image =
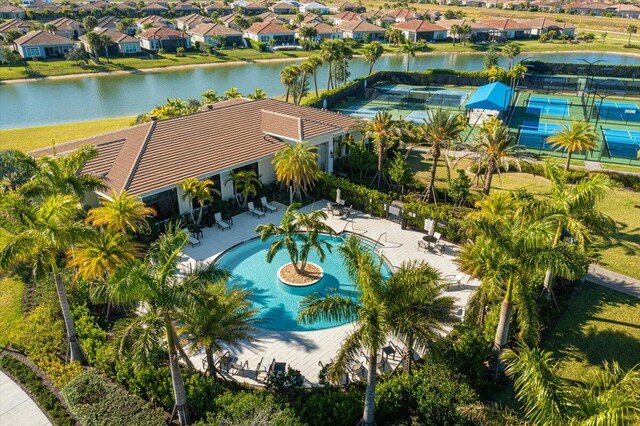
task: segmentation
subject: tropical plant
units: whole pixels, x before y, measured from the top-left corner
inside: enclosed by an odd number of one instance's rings
[[[352,58],[353,52],[350,46],[341,39],[326,39],[320,44],[321,48],[320,57],[323,63],[327,64],[328,68],[328,73],[327,90],[336,87],[340,81],[344,80],[348,77],[347,62],[348,59]]]
[[[508,69],[512,69],[513,59],[521,53],[521,49],[520,45],[516,42],[510,42],[505,45],[502,50],[503,55],[507,57],[509,59],[508,68]]]
[[[371,140],[374,142],[377,153],[377,172],[372,181],[372,182],[377,180],[377,185],[379,189],[382,181],[383,180],[387,181],[384,173],[384,166],[388,150],[391,144],[391,139],[396,134],[394,128],[395,122],[394,122],[390,113],[386,111],[382,111],[377,113],[374,119],[369,126],[368,131],[371,136]]]
[[[199,225],[202,219],[205,204],[213,201],[214,195],[221,196],[220,191],[213,187],[215,186],[213,181],[209,179],[199,180],[194,177],[182,180],[176,184],[182,190],[182,200],[189,200],[191,218],[193,223]],[[193,204],[197,202],[200,208],[197,220],[194,217]]]
[[[230,89],[224,92],[225,99],[231,99],[238,98],[242,97],[242,95],[238,90],[236,87],[231,87]]]
[[[220,101],[221,99],[217,92],[211,89],[209,89],[200,95],[202,99],[203,103],[212,104],[214,104]]]
[[[302,192],[306,192],[314,186],[315,181],[319,178],[321,171],[317,161],[318,156],[316,147],[304,142],[299,142],[294,145],[288,145],[277,152],[272,160],[274,167],[276,179],[280,183],[282,187],[291,186],[295,194],[302,200]]]
[[[102,45],[103,41],[102,38],[96,33],[90,30],[86,35],[87,42],[92,51],[93,56],[95,57],[96,61],[99,61],[99,56],[98,51],[104,46]]]
[[[463,44],[464,45],[466,45],[466,43],[471,34],[471,28],[469,24],[462,24],[464,25],[460,25],[458,32],[458,33]]]
[[[454,24],[450,27],[449,34],[451,35],[453,42],[453,46],[455,46],[456,41],[458,37],[460,34],[460,25],[456,24]]]
[[[232,182],[234,186],[234,190],[236,194],[242,194],[243,201],[241,207],[246,208],[250,196],[256,196],[258,192],[258,188],[262,186],[262,183],[254,170],[237,170],[230,173],[229,177],[225,182],[225,186],[228,182]]]
[[[270,238],[277,237],[271,245],[265,259],[270,263],[281,249],[285,248],[289,255],[294,270],[299,274],[303,274],[306,268],[308,256],[312,250],[317,253],[321,262],[325,259],[325,249],[331,251],[331,244],[319,237],[321,233],[333,234],[334,230],[322,221],[328,218],[324,211],[318,210],[307,213],[301,213],[297,210],[302,206],[298,203],[293,203],[287,209],[284,214],[280,225],[272,224],[260,224],[255,231],[260,234],[261,241],[265,241]]]
[[[518,86],[519,82],[525,75],[528,70],[526,66],[520,62],[514,66],[507,71],[507,76],[510,80],[510,86],[513,90]]]
[[[368,71],[368,75],[371,75],[375,62],[381,57],[384,52],[384,48],[380,42],[374,41],[362,49],[362,53],[369,66]]]
[[[626,29],[626,32],[629,34],[627,46],[631,46],[631,38],[632,34],[636,34],[638,30],[638,27],[635,25],[628,25]]]
[[[486,52],[483,58],[483,64],[485,69],[487,70],[497,66],[498,62],[498,50],[493,46],[486,51]]]
[[[94,226],[99,227],[103,226],[110,230],[118,231],[125,235],[128,231],[137,232],[148,229],[148,218],[156,214],[154,209],[146,206],[139,198],[133,196],[129,196],[125,189],[118,194],[114,192],[109,198],[105,197],[101,199],[101,206],[93,208],[88,211],[86,220]]]
[[[299,29],[299,35],[301,39],[305,40],[309,40],[314,38],[318,36],[318,31],[316,28],[309,26],[304,26]]]
[[[486,72],[486,73],[490,82],[494,82],[498,81],[499,82],[506,81],[507,75],[508,77],[508,72],[504,68],[496,66],[491,66],[493,67],[488,68]]]
[[[280,79],[286,90],[285,95],[285,102],[289,102],[289,96],[291,92],[295,90],[294,87],[297,83],[301,73],[300,67],[297,65],[289,65],[282,70],[280,74]],[[294,97],[294,104],[295,102],[295,95]]]
[[[441,288],[438,282],[438,273],[426,264],[416,263],[406,263],[386,281],[381,270],[381,263],[376,259],[371,251],[365,248],[356,236],[349,236],[339,249],[347,271],[358,293],[357,299],[335,292],[324,295],[318,293],[306,296],[301,303],[299,319],[306,323],[322,320],[339,321],[354,321],[355,329],[346,337],[328,373],[333,382],[338,382],[346,368],[362,349],[368,353],[367,368],[367,382],[364,411],[361,424],[374,425],[374,406],[377,375],[377,357],[386,343],[389,335],[394,335],[402,340],[407,348],[405,355],[409,364],[413,348],[423,349],[431,345],[444,324],[452,321],[451,310],[453,299],[440,297]]]
[[[267,98],[267,94],[262,89],[258,88],[256,88],[253,93],[248,96],[249,99],[256,100],[266,99]]]
[[[409,40],[399,46],[397,54],[401,54],[406,56],[405,60],[406,62],[405,72],[409,72],[410,62],[410,58],[415,58],[416,53],[419,49],[418,45]]]
[[[92,31],[98,24],[96,17],[95,17],[91,15],[84,17],[82,22],[84,27],[87,32]]]
[[[593,150],[597,145],[597,136],[588,122],[581,120],[573,120],[570,126],[561,123],[561,129],[547,138],[547,142],[557,149],[563,149],[567,151],[567,158],[565,168],[568,172],[570,168],[571,157],[574,152],[584,152]]]
[[[314,87],[315,91],[315,95],[317,98],[318,94],[317,73],[318,69],[322,64],[322,60],[320,56],[314,55],[316,56],[311,56],[302,63],[308,63],[307,68],[311,70],[309,73],[313,75]]]
[[[393,159],[389,161],[388,167],[387,167],[390,180],[401,188],[401,194],[404,195],[405,186],[409,186],[413,183],[414,179],[413,173],[407,159],[398,152]]]

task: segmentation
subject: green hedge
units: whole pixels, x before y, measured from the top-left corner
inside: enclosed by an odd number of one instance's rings
[[[419,230],[424,229],[424,219],[434,219],[441,223],[447,224],[443,233],[445,239],[451,242],[456,243],[463,241],[464,237],[462,230],[462,223],[464,218],[472,209],[465,207],[456,207],[450,204],[429,204],[419,201],[409,201],[404,204],[405,218],[409,227]]]
[[[346,204],[366,213],[371,213],[375,216],[384,217],[385,213],[383,204],[389,204],[392,200],[391,196],[383,192],[369,188],[363,185],[356,184],[347,179],[323,173],[317,183],[317,194],[329,200],[335,200],[337,188],[341,190],[341,198],[346,200]]]
[[[56,426],[70,426],[74,424],[74,421],[63,405],[58,399],[45,385],[40,377],[29,367],[18,360],[9,356],[0,357],[0,368],[13,376],[34,398],[40,407],[45,410],[49,417]]]
[[[247,38],[245,38],[249,44],[251,48],[252,48],[260,52],[266,52],[267,50],[267,45],[263,42],[257,41]]]
[[[111,383],[95,372],[87,370],[70,382],[62,391],[64,397],[71,410],[84,426],[164,426],[165,422],[161,410],[152,408],[149,403],[130,393],[118,385]]]

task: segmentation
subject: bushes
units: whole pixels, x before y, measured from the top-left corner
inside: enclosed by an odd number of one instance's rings
[[[356,386],[350,386],[347,391],[330,388],[314,391],[298,402],[294,408],[304,423],[316,426],[351,426],[357,423],[362,416],[364,392]]]
[[[422,230],[424,226],[424,220],[428,218],[437,220],[446,224],[444,231],[444,238],[454,243],[458,243],[464,239],[464,235],[462,231],[462,222],[464,217],[471,209],[463,207],[456,207],[449,204],[429,204],[419,201],[409,201],[404,204],[404,210],[414,214],[405,214],[408,226],[417,229]]]
[[[46,387],[41,378],[37,376],[31,368],[14,358],[8,356],[0,357],[0,368],[13,376],[22,386],[28,390],[40,407],[44,409],[50,418],[56,426],[70,426],[75,423],[63,405],[53,393]]]
[[[380,217],[385,215],[383,204],[392,202],[391,196],[385,193],[362,185],[356,184],[347,179],[334,176],[322,173],[317,183],[317,193],[322,197],[329,199],[335,200],[336,196],[336,190],[340,188],[342,198],[347,200],[349,205],[353,204],[354,208]],[[371,204],[370,200],[374,201]]]
[[[145,401],[129,393],[121,387],[108,381],[97,373],[87,370],[71,381],[63,390],[63,395],[74,415],[86,426],[126,426],[130,425],[143,426],[161,426],[165,424],[162,413],[159,409],[154,409]]]
[[[257,41],[247,38],[244,39],[249,43],[250,47],[259,52],[265,52],[267,51],[267,47],[266,43],[258,41]]]

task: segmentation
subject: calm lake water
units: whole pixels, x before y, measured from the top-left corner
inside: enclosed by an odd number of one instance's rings
[[[250,93],[260,87],[270,96],[277,96],[285,93],[278,74],[288,63],[273,63],[245,64],[112,76],[86,77],[54,81],[41,81],[0,85],[0,129],[6,129],[82,121],[139,114],[147,111],[155,105],[163,103],[165,98],[196,98],[208,88],[222,93],[233,85],[243,93]],[[464,70],[479,70],[483,68],[482,61],[483,55],[462,54],[440,54],[416,57],[410,60],[410,70],[417,71],[433,68]],[[567,52],[569,53],[523,54],[521,58],[529,57],[549,62],[579,62],[580,57],[590,61],[601,60],[608,64],[640,64],[640,58],[616,54]],[[375,70],[404,70],[406,58],[402,56],[385,56],[376,63]],[[367,63],[361,59],[355,59],[350,62],[351,77],[355,78],[367,73]],[[326,69],[318,75],[319,87],[326,87]],[[506,58],[500,58],[500,65],[506,66]]]

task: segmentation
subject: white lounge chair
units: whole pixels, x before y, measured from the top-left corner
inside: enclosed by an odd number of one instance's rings
[[[254,215],[255,216],[260,217],[265,216],[265,212],[262,211],[258,209],[256,209],[253,202],[248,202],[248,212]]]
[[[447,275],[442,278],[447,282],[447,287],[449,288],[455,285],[459,288],[462,286],[462,280],[466,279],[468,283],[469,278],[468,276],[462,273],[458,273],[454,275]]]
[[[194,247],[201,244],[201,241],[193,236],[191,232],[187,229],[183,229],[182,231],[187,235],[187,238],[192,247]]]
[[[272,204],[271,204],[268,202],[266,197],[261,197],[261,200],[260,200],[264,208],[268,210],[269,212],[273,212],[277,211],[277,207]]]
[[[215,213],[214,216],[215,221],[217,226],[224,231],[225,230],[230,228],[231,226],[230,224],[222,219],[221,213]]]

